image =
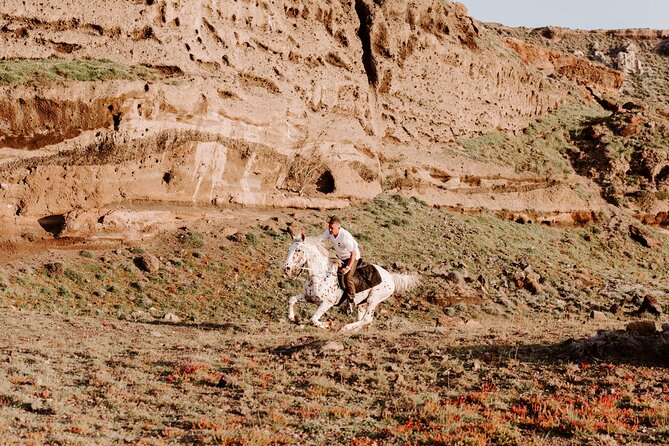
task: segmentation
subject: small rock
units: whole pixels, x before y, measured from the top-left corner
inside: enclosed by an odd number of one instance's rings
[[[629,228],[630,237],[635,241],[645,247],[650,248],[654,248],[659,247],[659,243],[645,230],[635,225],[630,225]]]
[[[655,322],[646,320],[642,321],[634,321],[627,324],[626,329],[629,333],[635,333],[643,335],[651,335],[657,333]]]
[[[478,321],[473,319],[470,319],[465,323],[465,327],[468,329],[479,329],[483,328],[482,324]]]
[[[142,320],[152,320],[153,318],[149,313],[139,310],[135,311],[130,314],[130,319],[137,321]]]
[[[669,332],[669,323],[663,323],[662,326],[662,332],[665,333]]]
[[[443,316],[436,318],[436,327],[452,328],[456,328],[460,327],[465,326],[465,322],[461,318],[457,317]]]
[[[150,334],[151,336],[156,337],[158,338],[163,337],[162,333],[161,333],[157,331],[152,331]]]
[[[241,243],[246,242],[246,238],[245,234],[238,232],[235,233],[228,236],[227,237],[228,240],[238,243]]]
[[[394,381],[394,385],[398,387],[405,386],[406,384],[406,380],[402,374],[398,374]]]
[[[466,281],[465,282],[466,276],[462,272],[458,271],[453,271],[449,273],[448,273],[445,278],[448,282],[457,285],[465,285]]]
[[[590,314],[590,318],[594,321],[601,322],[601,321],[605,321],[608,319],[605,313],[600,311],[592,310]]]
[[[53,263],[49,263],[44,265],[45,268],[48,273],[54,276],[59,276],[63,274],[64,270],[63,264],[59,262],[55,262]]]
[[[159,259],[155,256],[150,254],[146,254],[135,258],[134,262],[137,267],[142,271],[152,273],[157,271],[160,269],[161,263]]]
[[[43,411],[44,410],[44,406],[43,402],[39,400],[36,400],[30,403],[30,410],[33,412],[38,413]]]
[[[622,313],[622,309],[620,305],[615,303],[613,304],[612,304],[609,310],[610,313],[616,315],[618,315]]]
[[[234,388],[234,386],[226,380],[226,378],[222,376],[216,386],[218,388]]]
[[[344,350],[344,346],[342,342],[336,341],[327,341],[318,349],[322,352],[329,352],[327,351],[335,352]]]
[[[397,271],[402,272],[406,271],[406,265],[402,262],[394,262],[392,265],[393,269]]]
[[[165,321],[179,323],[177,322],[181,322],[181,318],[173,313],[169,312],[165,314],[163,318]]]

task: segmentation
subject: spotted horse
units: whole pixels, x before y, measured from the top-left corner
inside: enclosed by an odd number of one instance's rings
[[[330,259],[327,251],[320,238],[314,237],[305,238],[304,233],[295,236],[288,250],[287,256],[283,264],[283,272],[289,277],[303,276],[304,280],[302,293],[292,296],[289,301],[289,318],[292,322],[296,320],[294,308],[296,303],[303,301],[320,304],[311,318],[311,322],[316,326],[322,328],[327,328],[328,324],[320,321],[321,317],[337,303],[341,300],[343,291],[339,286],[337,280],[337,270],[339,261]],[[358,311],[358,318],[356,322],[350,323],[342,327],[343,331],[357,330],[372,322],[375,310],[379,304],[389,298],[395,291],[400,292],[409,291],[418,285],[419,279],[417,275],[394,274],[377,265],[373,265],[381,277],[381,282],[372,288],[356,293],[353,303]]]

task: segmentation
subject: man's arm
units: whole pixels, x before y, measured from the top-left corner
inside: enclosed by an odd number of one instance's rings
[[[343,268],[347,270],[345,274],[349,272],[347,271],[350,271],[353,265],[355,264],[356,260],[356,254],[355,250],[354,250],[350,252],[350,256],[349,261],[345,268]]]

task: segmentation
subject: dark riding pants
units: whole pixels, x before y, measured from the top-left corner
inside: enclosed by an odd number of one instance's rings
[[[353,300],[356,293],[355,286],[353,278],[355,274],[357,268],[360,262],[360,259],[356,259],[350,270],[345,274],[343,274],[343,280],[348,299]],[[348,266],[348,260],[344,260],[342,268]]]

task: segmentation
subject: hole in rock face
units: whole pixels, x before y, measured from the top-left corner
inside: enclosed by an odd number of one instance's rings
[[[45,231],[50,233],[54,236],[59,236],[65,226],[66,221],[64,215],[56,215],[46,216],[38,220],[38,222]]]
[[[665,167],[664,167],[656,177],[655,180],[657,184],[667,181],[669,178],[669,166]]]
[[[117,131],[119,130],[120,123],[122,119],[122,115],[119,111],[119,113],[115,113],[112,115],[114,130]]]
[[[170,172],[165,172],[163,176],[163,182],[166,182],[164,183],[169,184],[172,179],[172,173]]]
[[[316,185],[317,191],[327,194],[333,193],[335,189],[335,179],[330,171],[326,171],[318,178]]]

